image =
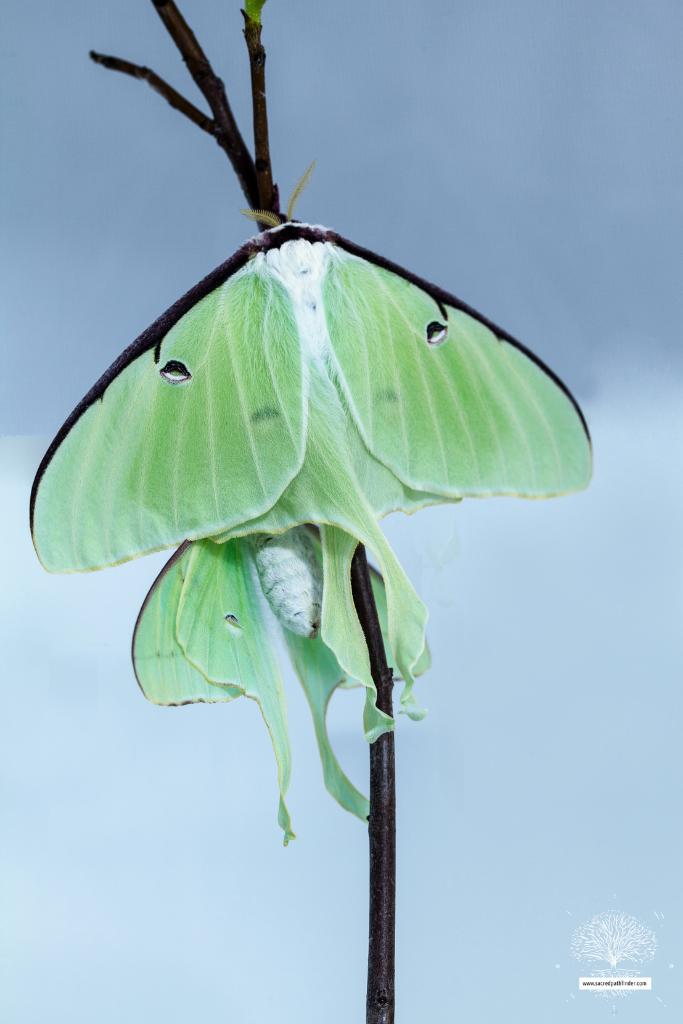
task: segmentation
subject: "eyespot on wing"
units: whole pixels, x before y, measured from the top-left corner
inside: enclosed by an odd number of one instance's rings
[[[160,376],[169,383],[175,385],[187,382],[192,379],[192,375],[184,363],[178,360],[173,359],[168,361],[160,371]]]
[[[443,343],[448,338],[448,326],[436,321],[431,321],[426,328],[426,334],[427,342],[433,346],[437,346]]]

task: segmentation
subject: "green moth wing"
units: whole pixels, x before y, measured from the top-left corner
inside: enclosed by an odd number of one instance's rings
[[[328,791],[342,807],[366,823],[369,812],[369,802],[352,784],[343,772],[332,749],[327,731],[326,718],[329,702],[335,689],[343,683],[346,677],[334,654],[320,636],[313,639],[301,636],[283,627],[283,632],[291,661],[305,694],[311,711],[323,772],[324,783]]]
[[[247,541],[231,541],[221,546],[204,539],[183,548],[180,557],[174,556],[150,592],[138,619],[133,646],[133,658],[137,676],[145,695],[159,703],[179,703],[225,701],[242,694],[258,702],[271,737],[277,761],[280,795],[278,821],[285,834],[285,845],[294,837],[285,799],[291,776],[291,754],[283,683],[264,620],[262,598],[252,562],[251,548]]]
[[[150,589],[138,617],[133,637],[132,654],[135,673],[141,689],[148,700],[159,705],[174,706],[195,703],[227,702],[244,693],[242,686],[217,685],[210,681],[188,660],[176,634],[176,617],[190,553],[191,542],[185,542],[168,561]]]
[[[239,258],[221,267],[172,308],[118,359],[69,418],[50,448],[37,474],[30,503],[34,544],[45,569],[58,572],[91,570],[213,533],[268,509],[298,471],[304,459],[307,397],[306,372],[293,310],[285,288],[271,275],[259,274],[258,259]]]
[[[332,350],[332,373],[367,448],[410,488],[452,498],[501,494],[535,497],[558,495],[586,487],[591,475],[591,448],[583,419],[570,394],[549,370],[511,337],[445,293],[381,259],[342,240],[332,247],[323,292]]]
[[[335,688],[351,688],[362,684],[344,673],[335,655],[320,636],[312,640],[283,629],[292,664],[306,695],[312,713],[326,788],[342,806],[365,822],[369,811],[369,803],[355,788],[342,771],[330,744],[326,724],[327,707]],[[388,615],[386,591],[381,574],[370,566],[371,583],[375,599],[388,663],[392,665],[393,659],[388,634]],[[341,571],[335,581],[336,586],[343,588],[342,606],[337,608],[334,615],[334,601],[339,602],[341,596],[332,597],[332,614],[337,619],[349,615],[353,630],[357,617],[351,603],[344,579],[348,562],[344,557],[340,564]],[[370,699],[365,713],[366,729],[373,733],[373,727],[384,731],[384,723]],[[427,644],[413,670],[415,677],[427,671],[431,663]],[[323,560],[323,549],[319,530],[309,524],[308,527],[321,564]],[[338,534],[336,539],[353,553],[354,539]],[[355,648],[359,655],[363,654],[360,638],[355,636]],[[361,671],[365,671],[365,660],[360,658]],[[328,598],[333,591],[328,585]]]
[[[138,618],[133,639],[133,662],[139,685],[148,699],[162,705],[228,701],[244,694],[258,700],[272,736],[279,765],[284,765],[288,782],[290,757],[284,692],[261,616],[262,604],[251,585],[254,579],[250,541],[244,538],[220,546],[209,541],[185,542],[170,559],[151,588]],[[319,638],[309,639],[283,628],[287,649],[311,710],[327,790],[342,806],[366,823],[370,805],[343,773],[331,746],[326,727],[326,711],[333,691],[346,678],[332,651]],[[228,623],[225,619],[223,608],[232,608]],[[184,645],[178,639],[178,621]],[[290,827],[287,838],[293,838]]]
[[[369,565],[370,580],[374,597],[388,665],[393,667],[394,659],[389,640],[388,611],[386,589],[382,575],[373,566]],[[431,655],[426,640],[424,649],[412,671],[413,676],[418,677],[431,668]],[[320,539],[320,530],[312,524],[306,524],[311,536],[319,559],[322,565],[322,545]],[[346,689],[354,688],[361,684],[356,680],[346,678],[337,684],[339,688]],[[398,680],[402,678],[396,669],[394,672],[394,679]],[[339,668],[339,678],[344,674]]]

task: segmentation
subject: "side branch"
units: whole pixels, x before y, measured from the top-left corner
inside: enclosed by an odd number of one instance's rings
[[[167,101],[171,107],[178,110],[201,128],[212,135],[216,136],[216,127],[215,122],[180,94],[149,68],[142,66],[111,56],[100,54],[91,50],[89,56],[95,62],[109,69],[115,70],[145,81]]]
[[[249,55],[251,73],[255,158],[255,166],[259,192],[260,208],[267,211],[274,210],[274,193],[270,158],[265,83],[265,67],[266,55],[261,39],[261,23],[253,19],[243,10],[245,25],[244,33]]]
[[[240,133],[228,102],[223,82],[214,72],[199,43],[173,0],[153,0],[155,8],[181,54],[191,75],[209,103],[215,123],[215,137],[228,156],[250,207],[259,208],[259,191],[254,163]]]

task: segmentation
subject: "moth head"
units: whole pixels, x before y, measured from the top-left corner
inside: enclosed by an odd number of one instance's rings
[[[192,380],[192,375],[184,363],[174,359],[167,362],[159,371],[162,378],[169,383],[174,384],[181,384]]]

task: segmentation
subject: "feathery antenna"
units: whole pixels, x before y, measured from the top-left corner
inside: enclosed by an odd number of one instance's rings
[[[271,227],[278,227],[282,222],[280,216],[269,211],[261,210],[240,210],[241,213],[248,218],[254,221],[269,225]]]
[[[295,187],[288,202],[286,213],[286,221],[291,220],[294,209],[299,199],[309,183],[311,175],[317,160],[314,160],[304,173]]]

